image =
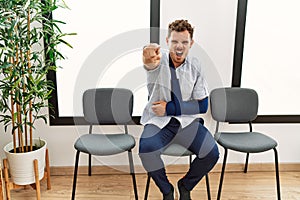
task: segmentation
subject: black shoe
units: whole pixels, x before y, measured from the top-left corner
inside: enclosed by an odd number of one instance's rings
[[[174,200],[174,188],[171,184],[171,191],[167,194],[163,195],[163,200]]]
[[[180,179],[177,184],[179,193],[179,200],[191,200],[190,193],[190,191],[185,188],[183,184],[182,179]]]

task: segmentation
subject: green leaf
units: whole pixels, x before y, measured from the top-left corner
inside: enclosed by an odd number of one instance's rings
[[[13,65],[10,63],[2,63],[4,64],[0,65],[0,69],[5,69],[11,67]]]
[[[47,80],[46,75],[51,70],[57,70],[58,66],[54,64],[57,59],[66,59],[56,46],[63,44],[71,48],[73,46],[65,40],[65,36],[77,35],[74,33],[63,33],[60,26],[66,24],[61,20],[54,20],[49,18],[51,12],[57,9],[68,8],[63,0],[46,0],[42,1],[38,0],[0,0],[0,92],[1,97],[0,102],[0,121],[3,125],[4,129],[13,131],[19,128],[23,132],[25,124],[34,128],[34,121],[41,118],[46,124],[48,116],[40,113],[41,109],[48,107],[51,109],[52,107],[47,101],[51,96],[54,87],[53,82]],[[15,109],[11,117],[11,98],[13,101],[13,106],[20,105],[21,109],[19,112]],[[27,25],[27,21],[28,9],[30,9],[31,25],[31,29],[29,33]],[[29,111],[32,111],[34,120],[31,124],[27,118]],[[17,122],[17,117],[20,113],[22,121]],[[27,61],[26,53],[30,51],[29,61]],[[31,69],[28,68],[28,62],[31,62]],[[42,58],[44,53],[47,54],[46,59]],[[42,44],[43,38],[45,42],[45,46]],[[11,61],[12,57],[14,61],[12,65]],[[32,107],[28,107],[31,101]],[[14,119],[14,124],[11,123]]]

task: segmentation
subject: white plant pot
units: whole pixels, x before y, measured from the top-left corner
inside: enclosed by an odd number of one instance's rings
[[[46,148],[47,144],[45,140],[35,139],[33,139],[33,145],[38,144],[41,142],[41,147],[35,151],[23,153],[13,153],[9,152],[13,149],[13,143],[9,143],[4,147],[4,151],[8,160],[9,165],[9,169],[12,180],[12,182],[18,185],[26,185],[31,184],[37,182],[35,181],[34,164],[34,160],[37,159],[38,161],[38,165],[39,177],[40,181],[44,176],[45,162],[45,158]]]

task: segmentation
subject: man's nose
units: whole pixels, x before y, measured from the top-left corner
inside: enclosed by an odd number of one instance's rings
[[[176,49],[182,49],[183,48],[183,44],[180,42],[178,42],[176,46]]]

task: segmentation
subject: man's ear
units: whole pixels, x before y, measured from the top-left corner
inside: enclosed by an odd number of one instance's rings
[[[194,43],[194,40],[192,38],[190,48],[191,48]]]
[[[168,46],[169,44],[169,39],[170,38],[166,37],[166,42]]]

